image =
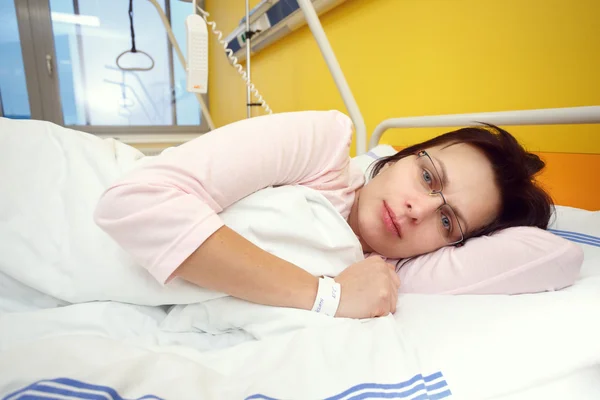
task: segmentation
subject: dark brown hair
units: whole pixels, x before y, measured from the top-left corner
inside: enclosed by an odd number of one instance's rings
[[[487,235],[508,227],[523,226],[529,226],[546,229],[554,210],[553,202],[550,196],[538,184],[534,179],[536,174],[544,168],[545,164],[537,155],[527,152],[510,133],[492,124],[484,124],[485,126],[467,127],[446,133],[424,142],[407,147],[394,155],[382,158],[376,161],[372,168],[371,177],[376,176],[384,166],[431,147],[464,143],[479,149],[491,163],[495,177],[496,185],[499,189],[501,201],[500,210],[497,218],[490,224],[474,232],[465,233],[466,238]]]

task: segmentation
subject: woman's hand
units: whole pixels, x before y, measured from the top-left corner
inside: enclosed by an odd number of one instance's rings
[[[335,317],[361,318],[378,317],[395,312],[400,284],[400,280],[395,271],[394,266],[386,262],[380,256],[371,256],[364,260],[351,265],[336,277],[335,281],[341,285],[341,300]]]

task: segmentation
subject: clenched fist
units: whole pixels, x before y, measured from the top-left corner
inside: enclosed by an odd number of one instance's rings
[[[335,281],[341,285],[341,300],[335,317],[360,318],[366,318],[383,316],[396,311],[396,306],[400,281],[392,265],[387,263],[380,256],[372,256],[350,266],[335,278]]]

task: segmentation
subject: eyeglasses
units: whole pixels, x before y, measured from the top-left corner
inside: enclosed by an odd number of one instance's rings
[[[419,151],[416,155],[418,178],[419,182],[430,195],[438,195],[442,198],[443,203],[436,211],[437,215],[437,219],[436,223],[439,231],[448,245],[456,245],[464,242],[464,233],[457,216],[455,212],[447,202],[442,192],[443,188],[443,182],[432,159],[426,151]]]

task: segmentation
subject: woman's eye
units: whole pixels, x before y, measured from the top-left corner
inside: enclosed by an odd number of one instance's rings
[[[451,219],[445,215],[443,213],[441,216],[441,221],[442,225],[445,230],[450,231],[452,230],[452,226]]]
[[[433,182],[432,176],[430,172],[426,170],[423,170],[422,173],[423,180],[429,185],[431,186]]]

